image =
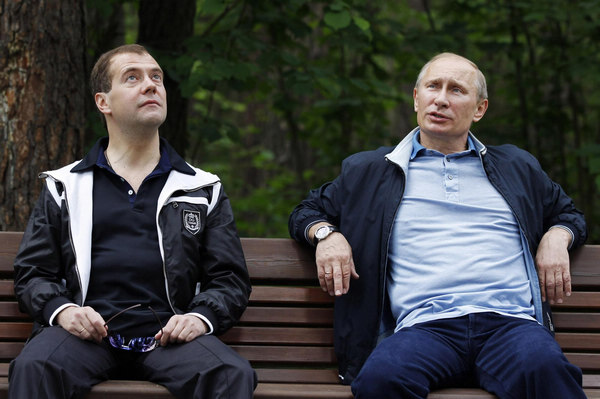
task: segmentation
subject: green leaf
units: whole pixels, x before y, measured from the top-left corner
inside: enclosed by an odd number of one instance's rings
[[[357,15],[356,14],[353,18],[354,23],[364,32],[369,30],[370,28],[370,22],[365,19]]]
[[[324,21],[327,25],[335,30],[342,29],[348,27],[351,21],[351,17],[350,13],[346,10],[342,10],[341,12],[327,12],[324,17]]]

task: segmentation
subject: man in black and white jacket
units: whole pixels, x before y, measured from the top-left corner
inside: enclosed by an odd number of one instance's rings
[[[251,290],[248,273],[229,201],[217,176],[190,166],[159,136],[158,129],[166,118],[167,106],[162,69],[146,49],[138,45],[125,45],[110,51],[100,57],[92,72],[91,85],[96,104],[106,123],[109,138],[100,139],[84,159],[60,169],[43,173],[45,184],[25,232],[22,244],[15,261],[15,290],[21,310],[30,314],[35,320],[34,332],[21,354],[11,364],[9,378],[9,398],[82,398],[94,384],[110,378],[139,378],[165,385],[177,398],[252,398],[257,378],[249,363],[215,337],[235,324],[245,309]]]

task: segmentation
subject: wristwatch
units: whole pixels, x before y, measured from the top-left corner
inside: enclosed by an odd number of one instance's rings
[[[327,226],[322,226],[318,228],[315,232],[313,240],[313,244],[316,246],[319,242],[328,237],[331,233],[340,231],[336,226],[330,225],[325,225]]]

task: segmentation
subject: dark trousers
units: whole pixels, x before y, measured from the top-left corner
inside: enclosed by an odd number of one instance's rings
[[[82,398],[96,384],[107,379],[122,379],[133,378],[151,381],[164,386],[177,398],[215,399],[219,398],[236,399],[251,399],[256,385],[256,374],[248,362],[214,336],[202,336],[189,343],[159,347],[147,353],[137,353],[115,349],[106,343],[100,344],[81,340],[59,327],[48,327],[28,342],[19,356],[11,363],[9,373],[9,399],[34,398],[38,399],[49,398]]]
[[[536,322],[490,313],[478,313],[457,318],[424,323],[403,329],[382,341],[370,356],[352,385],[352,390],[356,399],[383,398],[426,398],[430,390],[451,386],[463,386],[473,384],[504,399],[519,399],[586,398],[581,387],[582,379],[581,370],[568,362],[557,343],[548,330]]]

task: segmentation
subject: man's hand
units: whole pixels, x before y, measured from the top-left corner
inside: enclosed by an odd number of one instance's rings
[[[182,343],[189,342],[200,336],[204,335],[208,330],[208,328],[202,319],[193,315],[174,315],[169,320],[162,333],[160,331],[155,335],[155,339],[160,340],[160,345],[165,346],[169,343]]]
[[[354,265],[351,246],[342,234],[338,232],[333,232],[326,238],[319,242],[316,248],[316,258],[317,274],[321,288],[332,296],[339,296],[348,292],[351,278],[357,279],[359,278]],[[314,232],[321,225],[316,225],[311,228],[310,237],[314,237]]]
[[[571,296],[571,290],[570,262],[568,250],[569,245],[572,238],[570,233],[560,228],[552,228],[543,236],[539,244],[535,260],[539,279],[542,298],[543,301],[549,300],[550,304],[558,303],[562,303],[564,296]]]
[[[84,340],[88,340],[97,342],[101,342],[103,338],[107,336],[107,327],[105,327],[105,322],[101,315],[92,308],[90,307],[82,307],[70,306],[62,310],[56,317],[57,324],[70,333]]]

